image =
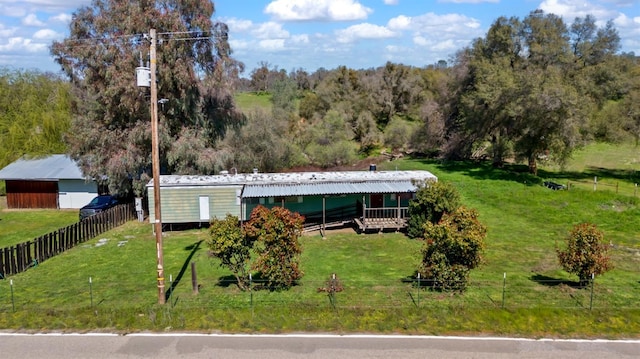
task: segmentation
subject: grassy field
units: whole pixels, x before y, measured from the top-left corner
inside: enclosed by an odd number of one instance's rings
[[[239,109],[245,113],[248,113],[255,109],[270,109],[272,105],[271,102],[271,94],[263,94],[251,92],[241,92],[236,94],[235,99],[236,104]]]
[[[520,165],[500,170],[478,163],[443,163],[415,160],[379,163],[379,169],[426,169],[458,187],[466,206],[478,209],[481,221],[488,226],[487,247],[484,264],[472,273],[471,287],[463,294],[438,293],[416,288],[411,279],[417,266],[420,243],[395,233],[360,235],[347,231],[331,232],[324,241],[317,233],[303,237],[302,269],[305,274],[299,285],[288,291],[276,292],[261,291],[241,292],[230,281],[230,273],[222,269],[206,253],[207,230],[165,233],[164,250],[169,302],[164,306],[157,305],[155,262],[155,244],[150,225],[132,222],[12,278],[13,286],[6,280],[0,282],[0,328],[20,329],[137,331],[142,330],[168,331],[283,332],[375,332],[380,333],[510,335],[533,337],[564,337],[637,338],[640,334],[640,306],[637,299],[640,288],[640,205],[637,198],[612,191],[575,188],[568,191],[552,191],[539,184],[544,178],[529,176]],[[594,222],[612,245],[613,270],[596,279],[593,290],[575,288],[577,278],[561,271],[554,253],[573,225],[585,221]],[[336,273],[346,289],[338,294],[336,306],[331,305],[326,294],[318,292],[332,273]],[[200,290],[196,296],[192,291],[190,263],[195,262]],[[565,174],[542,168],[546,178],[565,178]]]
[[[6,247],[31,240],[39,236],[62,227],[72,224],[78,221],[78,210],[10,210],[2,209],[0,212],[0,247]]]

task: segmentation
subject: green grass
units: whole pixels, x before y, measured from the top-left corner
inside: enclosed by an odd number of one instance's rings
[[[272,106],[270,94],[266,94],[251,92],[240,92],[235,95],[235,99],[236,105],[242,112],[246,113],[250,112],[255,109],[266,109],[270,110]]]
[[[481,163],[445,163],[417,160],[403,160],[378,164],[380,169],[424,169],[432,171],[440,180],[454,183],[460,192],[465,205],[477,209],[488,230],[484,265],[472,272],[470,288],[463,294],[439,293],[416,288],[410,279],[417,266],[420,243],[395,233],[364,235],[352,233],[330,233],[325,240],[317,234],[302,237],[302,269],[305,275],[298,285],[287,291],[273,292],[266,291],[242,292],[229,282],[230,274],[207,256],[205,244],[206,230],[166,233],[164,241],[165,276],[169,287],[171,278],[175,288],[167,305],[157,306],[155,242],[150,225],[131,222],[12,278],[13,282],[13,301],[9,281],[0,281],[0,328],[64,330],[166,331],[171,330],[243,332],[359,332],[422,334],[479,334],[558,337],[638,338],[640,331],[640,306],[636,298],[640,290],[640,204],[637,198],[611,191],[574,188],[568,191],[552,191],[540,185],[543,178],[528,175],[523,166],[512,166],[500,171]],[[555,253],[573,225],[585,221],[596,223],[612,246],[611,253],[615,268],[597,279],[592,293],[590,289],[578,289],[572,284],[578,279],[560,270]],[[336,273],[346,289],[337,294],[337,306],[333,308],[325,293],[318,293],[332,273]],[[192,294],[190,262],[195,262],[200,289],[198,295]],[[572,174],[543,169],[545,177],[573,179]]]
[[[0,248],[11,246],[28,241],[62,227],[73,224],[78,221],[78,210],[12,210],[0,209]]]

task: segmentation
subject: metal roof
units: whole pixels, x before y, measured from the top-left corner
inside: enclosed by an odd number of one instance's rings
[[[274,197],[287,196],[326,195],[357,194],[372,193],[393,193],[416,192],[416,186],[410,181],[375,181],[375,182],[333,183],[326,182],[322,183],[290,184],[249,184],[245,185],[242,195],[243,198]]]
[[[437,180],[436,176],[427,171],[342,171],[338,172],[310,172],[226,174],[206,176],[166,175],[160,177],[160,187],[226,186],[239,186],[243,187],[242,197],[247,198],[282,196],[322,195],[343,194],[370,193],[394,193],[413,192],[417,189],[413,181]],[[153,187],[153,181],[149,181],[147,187]]]
[[[59,154],[40,158],[23,158],[19,159],[0,170],[0,180],[48,180],[73,179],[86,179],[76,162],[66,155]]]

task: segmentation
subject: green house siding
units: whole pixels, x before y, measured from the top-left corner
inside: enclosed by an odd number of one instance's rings
[[[320,217],[323,209],[323,197],[325,197],[325,209],[327,213],[334,212],[337,210],[342,210],[346,213],[357,213],[362,203],[362,194],[351,194],[349,195],[321,196],[289,197],[284,199],[284,207],[293,212],[297,212],[304,215],[314,215]],[[252,199],[246,203],[245,210],[246,218],[249,218],[252,210],[258,205],[262,205],[268,208],[272,208],[278,206],[283,206],[282,198],[273,198],[268,198]]]
[[[162,223],[178,223],[207,222],[212,218],[224,218],[228,213],[240,217],[241,211],[240,201],[239,197],[242,186],[225,186],[197,187],[160,187]],[[151,222],[155,217],[155,207],[153,193],[153,187],[148,187],[149,209],[149,217]],[[201,219],[201,197],[204,197],[208,204],[208,211],[209,215],[207,220]]]

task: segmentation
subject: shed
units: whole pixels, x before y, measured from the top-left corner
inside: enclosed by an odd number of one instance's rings
[[[305,225],[324,225],[330,222],[351,221],[356,218],[389,217],[397,221],[405,216],[408,202],[415,194],[418,182],[438,179],[429,171],[341,171],[334,172],[257,173],[212,175],[208,176],[166,175],[160,176],[161,221],[165,223],[207,223],[213,218],[223,219],[227,214],[235,215],[241,220],[247,220],[252,210],[260,204],[267,207],[282,206],[305,216]],[[153,191],[153,180],[147,186],[150,212],[149,217],[150,221],[155,219]]]
[[[93,181],[86,178],[75,161],[66,155],[58,154],[35,158],[24,158],[19,159],[0,170],[0,180],[6,181],[7,201],[8,208],[54,208],[65,209],[80,208],[88,203],[98,192],[97,184]]]

